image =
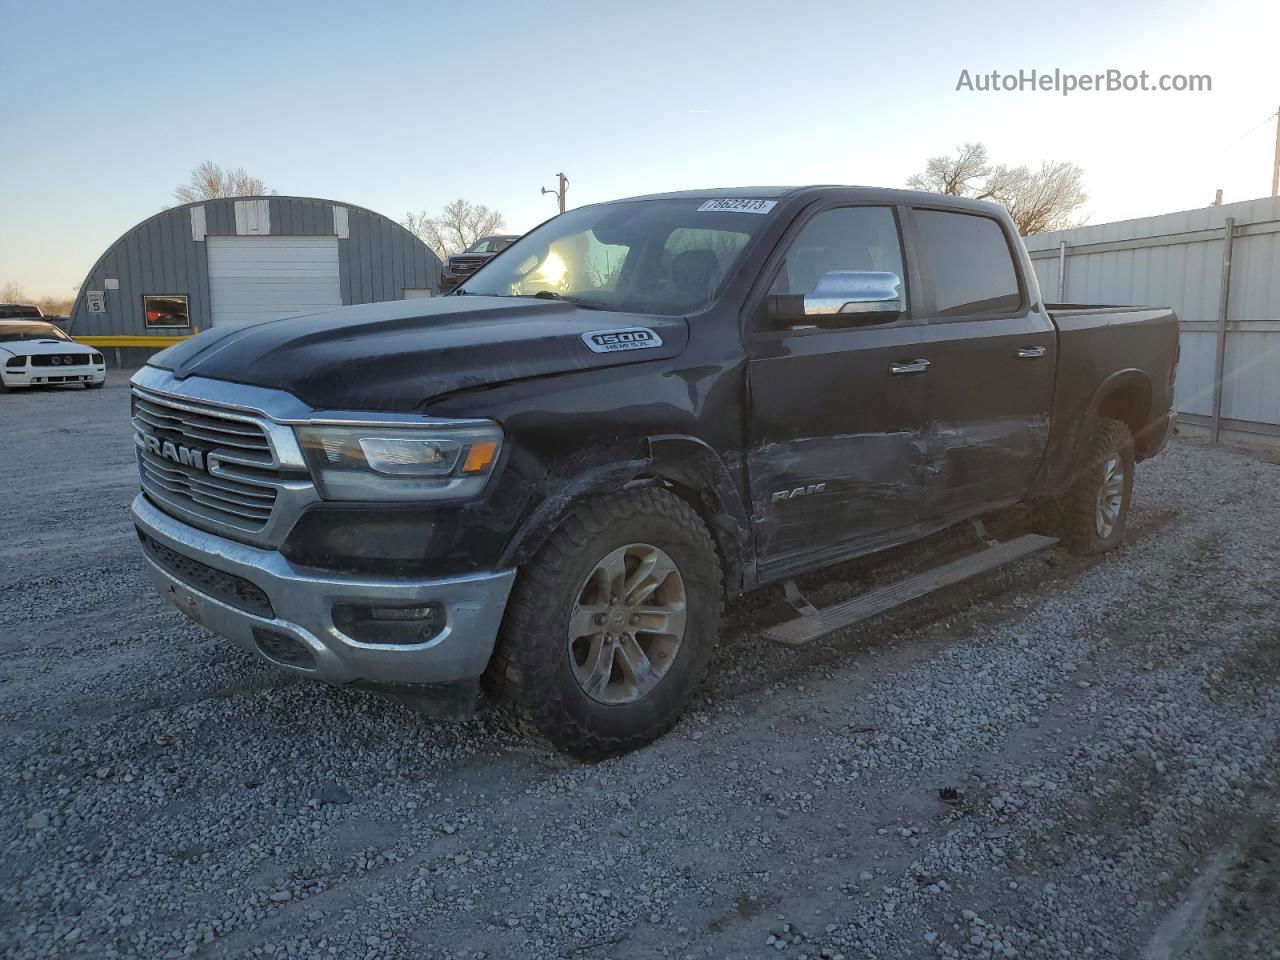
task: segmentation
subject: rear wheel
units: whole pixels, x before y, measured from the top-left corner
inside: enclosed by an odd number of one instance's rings
[[[1126,423],[1103,418],[1098,423],[1088,447],[1082,468],[1071,486],[1056,504],[1058,531],[1065,545],[1075,553],[1086,555],[1100,554],[1114,548],[1123,542],[1132,493],[1135,461],[1132,437]]]
[[[511,702],[527,730],[561,751],[583,760],[596,760],[643,745],[669,730],[706,674],[717,639],[723,589],[718,554],[699,515],[678,496],[660,488],[641,488],[577,505],[517,579],[486,681],[492,691]]]

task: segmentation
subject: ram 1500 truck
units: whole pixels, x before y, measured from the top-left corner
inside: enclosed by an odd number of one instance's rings
[[[1177,321],[1170,309],[1047,305],[1008,213],[984,202],[898,190],[824,186],[674,192],[582,207],[553,218],[516,242],[448,297],[367,305],[207,332],[158,354],[133,379],[133,422],[142,490],[131,508],[151,579],[185,614],[282,668],[338,684],[357,682],[403,691],[474,692],[482,678],[542,738],[569,754],[591,759],[638,746],[668,730],[709,668],[724,603],[756,587],[907,542],[1020,501],[1035,501],[1069,548],[1097,554],[1122,542],[1136,464],[1165,445],[1178,351]]]

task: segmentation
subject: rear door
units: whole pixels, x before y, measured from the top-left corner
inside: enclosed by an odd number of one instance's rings
[[[926,328],[917,322],[909,296],[906,311],[895,323],[856,328],[754,329],[748,340],[748,467],[758,562],[765,579],[909,539],[919,509],[925,465],[922,448],[924,377],[890,372],[917,358]],[[770,293],[810,293],[823,273],[834,270],[890,271],[907,281],[897,214],[891,206],[837,206],[817,211],[792,230],[767,269],[771,280]]]
[[[1048,439],[1056,365],[1056,329],[1017,268],[1016,239],[999,218],[960,211],[916,207],[909,212],[907,234],[918,264],[923,295],[918,305],[925,327],[921,351],[930,363],[925,382],[926,427],[924,431],[930,478],[923,493],[922,521],[934,527],[1024,497],[1044,455]]]

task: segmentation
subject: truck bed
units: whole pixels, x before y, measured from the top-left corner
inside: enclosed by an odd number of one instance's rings
[[[1045,304],[1058,332],[1058,365],[1053,420],[1056,429],[1064,432],[1046,463],[1038,488],[1053,492],[1069,480],[1082,437],[1087,436],[1095,415],[1107,416],[1127,421],[1134,436],[1136,456],[1141,459],[1155,454],[1165,442],[1173,396],[1173,379],[1178,357],[1178,321],[1171,307],[1081,304]],[[1101,397],[1106,397],[1106,409],[1099,409]]]

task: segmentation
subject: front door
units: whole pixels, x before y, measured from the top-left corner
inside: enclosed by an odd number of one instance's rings
[[[927,464],[923,447],[925,378],[914,373],[909,363],[918,358],[925,327],[914,320],[908,300],[906,313],[890,324],[844,329],[799,328],[752,331],[749,363],[748,469],[760,575],[767,579],[910,539],[918,514]],[[905,279],[897,216],[891,207],[847,206],[825,209],[811,216],[786,248],[770,293],[809,293],[823,274],[833,270],[889,271]]]

